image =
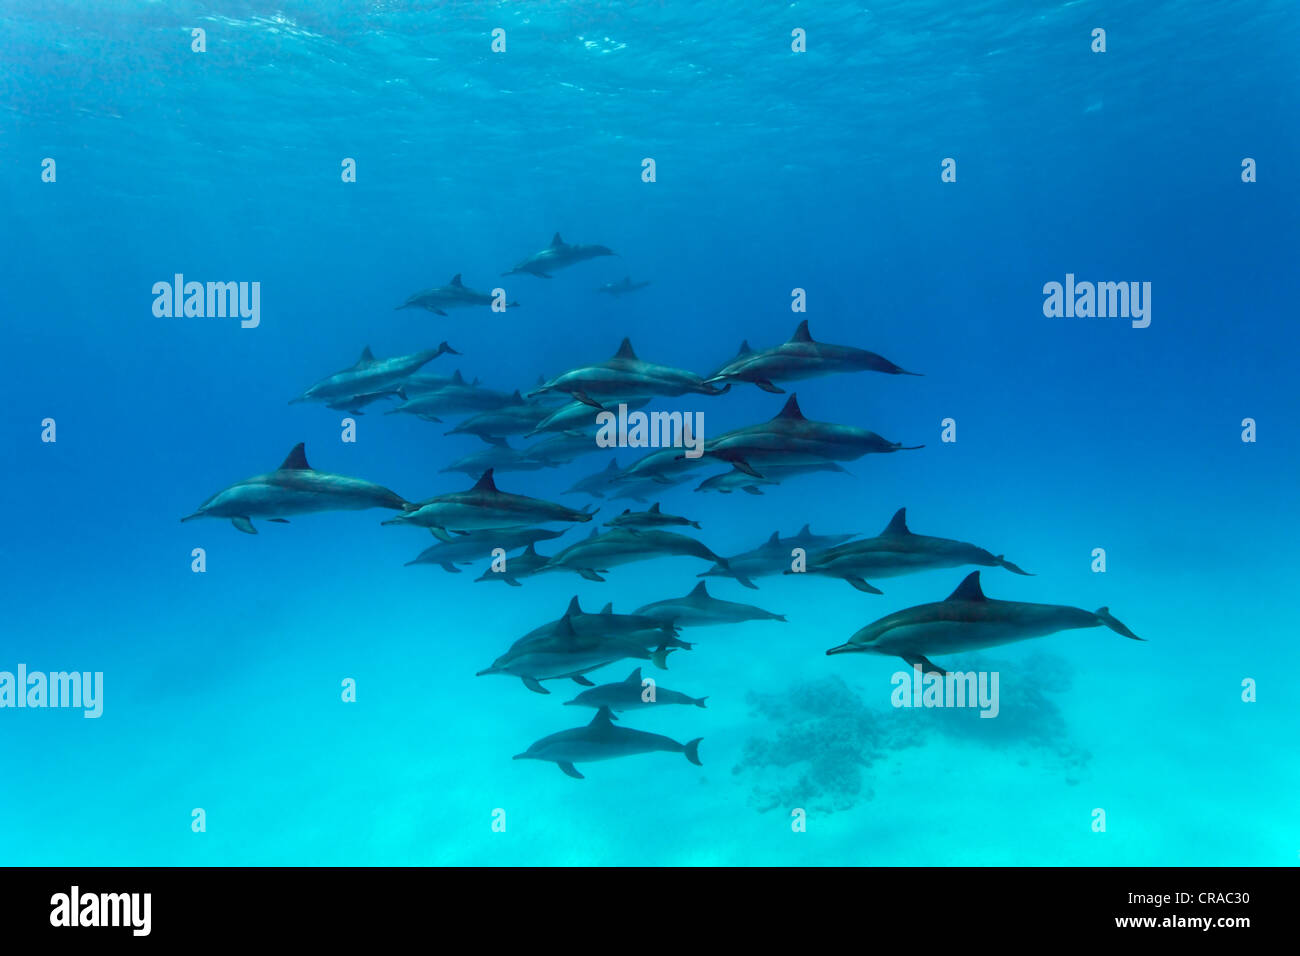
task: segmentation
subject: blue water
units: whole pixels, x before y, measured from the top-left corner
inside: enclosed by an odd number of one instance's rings
[[[1296,445],[1297,63],[1300,29],[1294,3],[1066,3],[700,4],[310,4],[0,3],[0,233],[5,521],[0,669],[103,671],[104,711],[0,709],[0,861],[9,864],[1294,864],[1297,856]],[[883,614],[947,596],[969,568],[880,580],[881,596],[815,577],[762,578],[758,592],[710,578],[715,596],[758,604],[790,619],[692,631],[659,680],[709,703],[625,717],[623,723],[683,740],[701,736],[702,769],[664,752],[582,766],[583,782],[513,754],[591,714],[561,705],[578,687],[554,681],[548,698],[480,670],[527,630],[560,616],[570,597],[623,612],[692,588],[703,563],[683,557],[617,567],[603,584],[551,573],[512,589],[405,563],[432,541],[422,530],[380,526],[383,511],[312,514],[244,536],[224,521],[178,522],[215,490],[273,467],[301,440],[314,468],[372,479],[414,500],[470,485],[440,468],[483,443],[407,416],[364,415],[354,444],[340,441],[342,412],[286,401],[369,346],[381,357],[452,343],[428,369],[508,390],[611,355],[626,335],[644,359],[707,373],[737,350],[783,342],[803,317],[819,340],[868,348],[926,376],[845,375],[790,384],[809,418],[858,425],[924,450],[868,457],[749,496],[666,490],[662,508],[701,521],[700,538],[721,555],[750,549],[778,530],[875,534],[904,505],[913,530],[981,544],[1037,574],[981,573],[990,597],[1112,609],[1146,644],[1099,627],[973,653],[964,663],[1002,674],[1000,717],[889,706],[896,658],[823,653]],[[173,277],[261,282],[261,323],[153,316],[151,286]],[[1065,278],[1152,282],[1152,322],[1044,317],[1042,286]],[[708,435],[772,417],[784,399],[741,384],[722,397],[658,398],[651,408],[703,411]],[[520,309],[434,314],[392,306],[458,273],[480,290],[503,284]],[[619,252],[541,279],[498,276],[557,232]],[[582,505],[564,490],[610,458],[599,450],[559,469],[499,475],[502,489]],[[653,285],[619,300],[593,290],[628,273]],[[600,682],[626,677],[626,661],[592,675]],[[791,312],[791,289],[807,289],[807,313]],[[1090,52],[1093,28],[1107,30],[1107,53]],[[957,159],[957,182],[940,182],[943,158]],[[207,52],[191,53],[191,28],[206,30]],[[790,51],[793,28],[807,30],[807,53]],[[191,549],[206,549],[207,572],[191,572]],[[343,158],[357,160],[357,182],[340,181]],[[1244,157],[1257,161],[1258,182],[1241,182]],[[506,29],[507,52],[490,51],[493,28]],[[633,503],[601,501],[598,522]]]

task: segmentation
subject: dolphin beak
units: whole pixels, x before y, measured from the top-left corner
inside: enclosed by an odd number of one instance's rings
[[[530,756],[526,753],[523,753],[512,756],[512,760],[526,759]]]
[[[864,650],[860,646],[850,643],[846,643],[827,650],[825,654],[829,656],[844,653],[858,652]]]
[[[477,672],[475,676],[480,676],[489,675],[495,673],[495,668],[491,667]]]

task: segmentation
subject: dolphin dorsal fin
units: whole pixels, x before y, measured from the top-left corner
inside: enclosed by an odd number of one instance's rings
[[[625,679],[624,683],[638,685],[642,683],[641,669],[640,665],[631,672],[631,674]]]
[[[627,515],[631,513],[631,509],[629,508],[624,510],[621,514],[622,515]]]
[[[523,398],[519,389],[515,389],[511,397],[514,402],[519,403],[523,403]]]
[[[911,533],[906,523],[906,507],[899,509],[894,515],[882,533],[882,535],[907,535]]]
[[[550,244],[552,248],[556,247],[560,247],[564,245],[560,232],[556,232]]]
[[[779,531],[774,531],[768,540],[767,544],[775,544],[779,543]]]
[[[601,727],[612,727],[612,712],[608,706],[601,706],[588,726]]]
[[[605,470],[607,472],[617,472],[619,469],[616,459],[612,459],[607,466]]]
[[[613,615],[613,606],[612,602],[608,602],[604,607],[600,613],[604,615]]]
[[[476,491],[483,491],[498,492],[493,477],[493,468],[488,468],[476,483],[471,490]]]
[[[450,285],[454,287],[460,288],[464,288],[461,274],[456,274],[450,281]]]
[[[353,367],[360,367],[375,363],[375,358],[370,347],[367,345],[363,350],[355,366]]]
[[[737,353],[737,357],[749,354],[753,351],[746,338],[742,342]]]
[[[795,537],[799,539],[807,539],[813,537],[810,527],[810,523],[804,525],[800,530]]]
[[[279,470],[312,470],[305,456],[305,443],[298,443],[291,450],[281,465]]]
[[[614,358],[637,360],[637,357],[630,342],[630,338],[624,338],[618,350],[615,354]]]
[[[660,514],[660,503],[656,502],[648,509],[649,513]]]
[[[702,597],[706,598],[710,597],[704,581],[700,581],[693,589],[688,596],[697,597]]]
[[[946,600],[983,601],[987,600],[980,586],[980,572],[976,570],[968,575],[949,596]]]
[[[536,551],[535,542],[530,542],[526,548],[523,554],[528,556],[539,557]]]
[[[808,325],[807,319],[801,321],[792,335],[790,342],[813,342]]]
[[[581,608],[579,602],[579,597],[576,595],[572,597],[564,615],[566,618],[572,615],[584,613]]]
[[[576,640],[578,636],[577,632],[573,625],[572,620],[570,615],[566,613],[557,623],[557,628],[558,636],[570,641]]]
[[[792,393],[781,411],[774,419],[788,419],[798,421],[805,421],[806,419],[801,410],[797,401],[797,394]]]

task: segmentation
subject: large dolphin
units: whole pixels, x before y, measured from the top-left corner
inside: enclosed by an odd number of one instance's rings
[[[719,556],[701,542],[685,535],[654,529],[640,530],[616,528],[604,533],[593,532],[591,536],[564,549],[552,558],[545,570],[572,570],[587,580],[604,581],[599,572],[606,571],[613,566],[666,556],[691,556],[708,560],[725,567],[728,560]]]
[[[792,394],[779,414],[770,421],[734,430],[705,442],[703,456],[727,461],[745,473],[758,478],[764,477],[761,469],[766,464],[786,465],[815,464],[830,461],[851,461],[870,453],[888,453],[903,450],[915,450],[925,446],[906,446],[886,440],[876,433],[852,426],[810,421],[801,412],[796,395]]]
[[[695,488],[695,492],[717,492],[723,494],[729,494],[737,490],[753,495],[764,495],[761,486],[773,486],[781,484],[786,479],[804,474],[823,472],[850,473],[834,461],[800,465],[782,465],[764,464],[763,469],[764,477],[756,478],[733,466],[731,471],[709,477]]]
[[[583,261],[604,256],[613,256],[618,255],[605,246],[597,245],[566,244],[557,231],[548,247],[530,256],[502,275],[524,273],[543,278],[552,278],[551,273]]]
[[[757,620],[771,620],[785,622],[786,617],[752,605],[718,599],[709,594],[704,581],[700,581],[692,591],[682,597],[657,601],[639,608],[635,613],[673,623],[680,627],[731,624]]]
[[[484,530],[452,536],[450,541],[442,541],[426,549],[404,566],[425,564],[439,566],[450,573],[462,573],[456,564],[471,564],[492,558],[494,549],[500,548],[507,552],[526,544],[531,550],[537,541],[553,539],[562,536],[564,531],[539,528],[518,527]]]
[[[490,444],[505,445],[507,436],[529,433],[543,420],[549,417],[553,411],[550,407],[523,398],[517,389],[510,397],[510,403],[483,411],[461,422],[445,433],[446,435],[463,434],[473,434]]]
[[[947,673],[928,659],[929,655],[950,654],[978,650],[1051,634],[1062,630],[1105,626],[1130,639],[1142,640],[1109,613],[1106,607],[1091,612],[1075,607],[988,599],[980,587],[980,571],[973,571],[944,601],[920,605],[890,614],[859,630],[846,643],[827,650],[828,655],[856,652],[866,652],[899,657],[926,672]]]
[[[476,676],[502,674],[520,678],[528,689],[541,694],[549,693],[540,682],[546,680],[571,679],[587,685],[591,683],[582,676],[588,672],[625,658],[650,659],[653,655],[640,644],[621,637],[608,637],[595,633],[580,633],[574,628],[572,618],[567,615],[557,622],[551,632],[533,639],[519,641],[489,667],[477,672]]]
[[[287,524],[286,516],[333,510],[361,510],[378,507],[399,510],[412,510],[415,506],[389,489],[367,481],[313,470],[306,460],[304,443],[295,445],[279,468],[274,471],[240,481],[211,496],[192,514],[182,518],[182,522],[202,517],[228,518],[239,531],[251,534],[257,533],[251,522],[253,517]]]
[[[646,287],[651,283],[647,281],[633,282],[629,276],[619,281],[606,283],[599,287],[596,291],[618,297],[637,291]]]
[[[574,778],[583,779],[575,764],[659,751],[684,754],[691,763],[702,767],[697,751],[702,738],[695,738],[684,745],[665,736],[615,726],[612,722],[612,713],[608,707],[601,707],[588,725],[552,734],[535,742],[523,753],[515,755],[514,759],[532,759],[555,762],[564,773]]]
[[[491,306],[495,298],[490,294],[476,291],[463,286],[461,274],[457,273],[450,281],[448,285],[427,289],[413,294],[401,305],[394,309],[423,308],[438,315],[447,316],[446,310],[453,308],[480,306]],[[519,302],[509,302],[507,307],[519,307]]]
[[[577,594],[571,598],[563,617],[532,630],[514,643],[511,649],[520,647],[542,638],[551,637],[562,630],[566,619],[577,634],[595,637],[614,637],[640,644],[644,649],[657,651],[650,658],[656,665],[666,670],[666,659],[670,649],[689,648],[693,645],[677,639],[678,628],[673,623],[642,615],[614,613],[612,603],[607,605],[598,613],[589,613],[582,609]]]
[[[842,372],[871,371],[897,375],[919,375],[907,371],[875,353],[853,347],[817,342],[811,337],[807,320],[802,320],[788,341],[778,346],[758,351],[750,349],[747,342],[743,343],[736,357],[705,380],[711,383],[737,381],[750,382],[768,392],[783,393],[775,382],[799,380]]]
[[[680,516],[665,513],[661,511],[660,503],[656,502],[648,510],[637,512],[627,509],[609,522],[605,522],[605,526],[638,529],[672,526],[689,526],[700,530],[699,522]]]
[[[580,692],[573,700],[566,701],[564,705],[583,706],[596,708],[607,707],[615,713],[636,709],[645,709],[668,705],[689,705],[705,708],[706,697],[694,698],[680,692],[655,686],[652,695],[642,676],[642,670],[639,666],[621,682],[596,686]]]
[[[621,473],[616,459],[611,459],[606,468],[581,479],[563,493],[565,494],[578,493],[584,493],[597,498],[604,498],[606,493],[611,490],[611,485]]]
[[[816,535],[811,532],[809,525],[805,524],[798,534],[788,538],[781,538],[778,532],[774,532],[761,546],[728,558],[726,565],[718,565],[696,576],[701,577],[713,576],[733,578],[746,587],[757,590],[753,578],[778,575],[791,567],[793,549],[802,548],[806,554],[816,550],[823,550],[853,538],[854,534],[826,535]]]
[[[451,383],[433,391],[409,397],[407,401],[388,410],[384,414],[412,414],[429,421],[442,422],[440,415],[482,411],[501,408],[510,405],[514,399],[510,394],[480,387],[477,382],[467,383],[458,369],[453,375]]]
[[[650,363],[638,358],[628,338],[624,338],[618,350],[612,358],[602,363],[572,369],[538,387],[530,395],[560,392],[571,395],[574,399],[596,408],[605,408],[629,397],[648,398],[658,396],[675,397],[690,393],[713,395],[721,394],[730,388],[705,384],[701,377],[688,371]]]
[[[375,393],[399,385],[425,364],[445,353],[459,354],[444,341],[436,348],[406,355],[382,359],[375,358],[368,345],[354,365],[324,378],[308,388],[298,397],[290,400],[290,404],[301,402],[343,402],[354,397]]]
[[[958,567],[972,564],[988,567],[1001,567],[1020,575],[1032,576],[1015,564],[974,545],[950,539],[913,534],[906,525],[906,508],[897,511],[887,526],[878,536],[844,544],[808,555],[806,573],[841,578],[860,591],[881,593],[868,585],[864,578],[894,577],[925,570]]]
[[[520,495],[500,492],[494,483],[493,470],[488,468],[470,490],[439,495],[419,503],[399,517],[382,523],[387,524],[409,524],[431,528],[442,540],[450,540],[449,531],[467,531],[526,526],[554,522],[589,522],[593,513],[571,509],[556,503]]]

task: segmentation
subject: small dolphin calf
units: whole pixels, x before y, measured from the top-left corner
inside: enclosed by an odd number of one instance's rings
[[[520,579],[532,576],[545,567],[550,560],[549,556],[541,555],[537,552],[534,544],[530,543],[522,553],[516,556],[506,558],[504,567],[500,572],[489,566],[480,577],[475,579],[476,582],[491,581],[501,581],[513,587],[521,587]]]
[[[440,415],[482,411],[503,408],[513,403],[512,395],[479,386],[478,382],[467,383],[458,369],[449,383],[438,389],[417,395],[413,395],[405,402],[388,410],[384,414],[412,414],[429,421],[442,422]]]
[[[605,246],[595,245],[566,244],[557,231],[548,247],[530,256],[502,275],[524,273],[544,278],[551,278],[553,272],[596,257],[618,255]]]
[[[473,434],[490,444],[505,445],[507,436],[529,433],[543,420],[551,415],[552,409],[539,403],[524,399],[517,389],[510,397],[509,404],[483,411],[463,421],[445,433],[446,435],[461,434]]]
[[[398,310],[416,307],[425,309],[438,315],[447,316],[446,309],[477,306],[491,306],[495,300],[491,294],[479,292],[465,287],[462,282],[461,274],[456,274],[447,285],[433,288],[412,294],[403,304],[394,308]],[[507,307],[518,307],[519,302],[509,302]]]
[[[718,599],[708,594],[705,581],[700,581],[693,590],[683,597],[654,602],[638,609],[635,613],[672,623],[680,627],[730,624],[756,620],[770,620],[786,622],[786,616],[773,613],[752,605]]]
[[[652,694],[643,678],[641,667],[637,667],[624,681],[597,686],[581,692],[572,700],[563,702],[567,705],[585,706],[596,708],[607,707],[614,713],[635,709],[645,709],[674,704],[705,707],[706,697],[694,698],[680,692],[654,686]]]
[[[528,451],[514,448],[503,440],[464,456],[439,469],[439,473],[461,472],[473,477],[480,475],[490,467],[495,472],[539,470],[546,467],[546,463],[531,457]]]
[[[618,282],[605,283],[595,291],[618,297],[640,290],[651,284],[649,281],[633,282],[630,277],[626,277]]]
[[[450,540],[449,530],[466,531],[527,526],[552,522],[589,522],[593,513],[571,509],[559,504],[525,496],[500,492],[494,483],[493,470],[488,468],[471,490],[440,495],[409,507],[406,513],[383,523],[388,524],[409,524],[431,528],[441,540]]]
[[[1106,626],[1129,639],[1142,640],[1109,613],[1106,606],[1093,612],[1074,607],[987,599],[980,586],[980,571],[973,571],[945,601],[917,606],[890,614],[856,632],[846,643],[827,650],[828,655],[856,652],[866,652],[899,657],[914,666],[920,665],[924,672],[947,673],[928,659],[928,655],[957,653],[987,648],[1051,634],[1062,630]]]
[[[606,493],[612,490],[611,485],[621,473],[616,459],[611,459],[606,468],[581,479],[563,493],[565,494],[584,493],[597,498],[604,498]]]
[[[470,564],[490,559],[494,550],[498,548],[509,551],[524,545],[532,549],[537,541],[557,538],[564,534],[562,530],[514,527],[501,529],[483,530],[454,536],[448,541],[441,541],[422,552],[405,566],[425,564],[439,566],[451,573],[462,573],[456,564]]]
[[[515,755],[514,759],[532,759],[555,762],[564,773],[574,778],[583,779],[575,764],[659,751],[684,754],[691,763],[702,767],[697,748],[703,738],[696,738],[683,745],[665,736],[613,726],[610,707],[601,707],[590,723],[584,727],[563,731],[538,740],[523,753]]]
[[[975,545],[950,539],[914,534],[907,527],[905,508],[898,510],[879,536],[841,545],[809,555],[805,573],[842,578],[858,590],[870,593],[881,593],[863,580],[868,577],[893,577],[926,570],[956,567],[972,564],[989,567],[1002,567],[1016,574],[1033,576],[1016,565]]]
[[[636,512],[626,509],[618,516],[605,524],[605,526],[638,529],[642,529],[669,526],[690,526],[700,530],[699,522],[683,517],[661,512],[660,503],[656,502],[646,511]]]
[[[758,589],[752,578],[777,575],[791,567],[793,548],[801,548],[806,553],[831,547],[856,536],[852,534],[814,535],[806,523],[797,535],[782,539],[776,531],[760,546],[727,559],[727,565],[717,565],[697,577],[717,576],[733,578],[747,588]]]
[[[804,474],[820,472],[850,473],[835,462],[823,462],[814,464],[796,465],[784,465],[764,464],[763,469],[764,477],[756,478],[735,467],[731,471],[710,477],[695,488],[696,492],[717,492],[723,494],[730,494],[737,489],[751,495],[764,495],[761,486],[773,486],[781,484],[786,479]]]
[[[443,354],[459,354],[444,341],[435,349],[384,359],[376,359],[368,345],[354,365],[317,382],[288,403],[309,402],[339,402],[358,396],[376,393],[400,384],[425,364]]]
[[[604,533],[593,532],[591,536],[566,548],[553,557],[545,570],[573,570],[587,580],[604,581],[599,572],[618,565],[667,556],[691,556],[705,559],[725,567],[728,562],[697,540],[681,534],[659,530],[641,530],[616,528]]]
[[[326,407],[336,410],[344,411],[354,415],[365,415],[360,409],[381,399],[393,397],[399,398],[403,401],[407,401],[407,396],[402,386],[398,385],[373,392],[349,396],[339,399],[332,399],[325,402]]]
[[[733,466],[756,478],[765,477],[760,468],[765,464],[787,465],[816,464],[831,461],[851,461],[870,453],[888,453],[904,450],[915,450],[925,446],[906,446],[886,440],[876,433],[852,426],[811,421],[802,414],[796,395],[792,394],[779,414],[767,422],[734,430],[704,443],[703,455],[731,462]]]
[[[248,534],[257,534],[250,520],[256,517],[287,524],[285,516],[333,510],[362,510],[375,507],[402,510],[413,509],[414,505],[388,489],[367,481],[313,470],[306,460],[304,443],[295,445],[279,468],[272,472],[240,481],[211,496],[192,514],[180,520],[184,522],[201,517],[229,518],[237,529]]]
[[[705,383],[701,377],[688,371],[646,362],[637,356],[628,338],[624,338],[618,350],[612,358],[602,363],[576,368],[554,378],[535,389],[531,396],[555,392],[567,393],[580,402],[601,410],[628,398],[675,397],[690,393],[717,395],[729,390],[729,384],[721,388]]]
[[[743,343],[736,357],[705,380],[711,383],[734,381],[751,382],[767,392],[783,393],[774,383],[828,375],[840,372],[873,371],[897,375],[919,375],[907,371],[875,353],[853,347],[836,345],[814,341],[809,331],[808,323],[805,319],[797,327],[790,340],[776,347],[759,351],[750,350],[747,342]]]
[[[548,415],[538,422],[528,436],[529,437],[548,432],[559,432],[594,429],[600,427],[596,417],[603,412],[586,402],[572,400],[550,410]],[[620,404],[626,405],[629,412],[643,408],[651,399],[622,396],[602,399],[605,403],[612,407],[616,407]]]

